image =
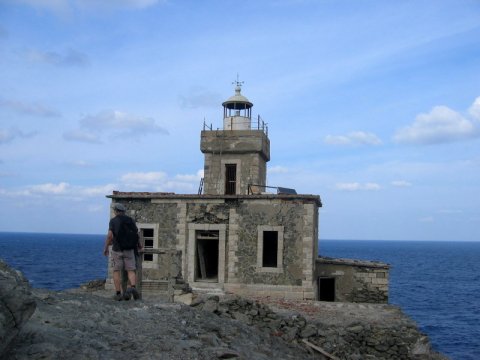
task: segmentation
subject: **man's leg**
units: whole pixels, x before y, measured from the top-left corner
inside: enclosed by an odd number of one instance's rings
[[[127,290],[124,295],[124,300],[129,300],[132,295],[135,300],[139,299],[140,295],[136,289],[136,264],[134,250],[124,251],[124,255],[125,269],[127,270],[127,274],[130,286]]]
[[[130,286],[135,287],[136,285],[136,270],[130,270],[126,273],[128,273],[128,278],[130,285]]]
[[[122,294],[121,279],[121,272],[117,270],[114,270],[113,273],[113,279],[114,285],[116,292],[115,296],[114,294],[114,299],[118,301],[122,300],[123,298]]]
[[[113,279],[114,285],[116,292],[120,292],[122,291],[121,282],[121,272],[117,270],[114,270],[113,273]]]
[[[115,300],[122,300],[123,298],[122,299],[121,271],[124,265],[123,264],[123,260],[120,253],[112,251],[111,254],[111,258],[113,270],[113,280],[116,293],[114,297]]]

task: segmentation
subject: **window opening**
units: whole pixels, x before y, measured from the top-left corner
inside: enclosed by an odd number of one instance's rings
[[[219,231],[196,231],[196,251],[195,274],[195,281],[218,282],[218,269],[219,261],[218,263],[219,253]]]
[[[153,249],[154,245],[154,229],[148,228],[144,228],[146,229],[141,229],[141,233],[143,240],[144,248],[145,250],[152,249]],[[144,255],[143,253],[143,260],[146,261],[153,261],[153,254],[149,253],[145,253]]]
[[[277,267],[278,242],[278,231],[263,231],[263,248],[262,267]]]
[[[236,194],[236,186],[237,168],[236,164],[226,164],[225,167],[225,194],[228,195],[232,195]]]
[[[334,302],[335,300],[335,278],[331,277],[330,278],[326,277],[319,277],[318,282],[319,300],[321,301],[325,301]]]

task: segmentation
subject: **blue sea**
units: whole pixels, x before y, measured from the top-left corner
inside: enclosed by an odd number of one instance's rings
[[[435,349],[455,360],[476,360],[480,358],[480,242],[441,242],[338,240],[322,240],[320,242],[320,254],[324,256],[382,261],[391,264],[390,279],[390,303],[398,305],[412,318],[416,321],[422,331],[428,335]],[[36,233],[0,233],[0,257],[13,267],[22,271],[34,287],[60,290],[77,287],[81,284],[90,280],[106,277],[107,261],[102,252],[105,235],[42,234]]]

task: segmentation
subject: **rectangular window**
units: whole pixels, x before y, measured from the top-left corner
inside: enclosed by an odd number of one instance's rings
[[[263,231],[263,248],[262,267],[272,267],[277,268],[278,241],[278,231]]]
[[[236,185],[237,169],[237,165],[235,164],[225,164],[225,194],[228,195],[232,195],[236,194]]]
[[[148,251],[148,249],[153,249],[154,245],[154,229],[150,228],[144,228],[142,229],[141,230],[141,234],[143,241],[144,249]],[[153,254],[151,253],[145,253],[143,256],[143,260],[148,262],[152,262],[153,260]]]
[[[282,226],[258,225],[257,254],[257,272],[283,273],[284,231],[284,227]]]

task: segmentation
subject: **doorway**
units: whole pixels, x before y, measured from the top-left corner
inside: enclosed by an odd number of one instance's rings
[[[196,246],[195,257],[195,281],[212,282],[218,282],[219,264],[219,231],[205,230],[197,230],[195,241]]]
[[[319,277],[318,280],[318,293],[319,291],[318,297],[320,301],[325,301],[334,302],[335,300],[335,278],[333,277]]]

